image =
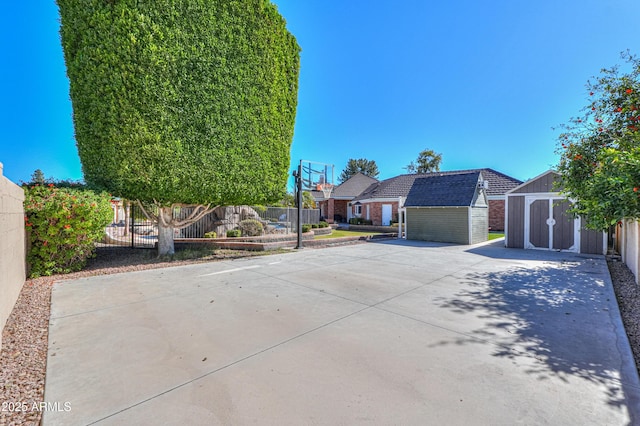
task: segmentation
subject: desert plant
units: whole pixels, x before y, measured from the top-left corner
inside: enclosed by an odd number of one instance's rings
[[[240,237],[241,235],[242,234],[240,229],[232,229],[234,230],[229,230],[226,232],[226,236],[229,238]]]
[[[38,185],[31,187],[25,187],[25,223],[30,244],[27,260],[30,265],[30,273],[32,277],[77,271],[83,268],[87,259],[93,255],[95,243],[104,236],[105,228],[112,219],[112,211],[109,196],[105,193],[97,193],[92,191],[62,188],[56,188],[53,183],[46,186]]]
[[[255,219],[245,219],[240,222],[238,226],[243,236],[259,236],[263,234],[264,228],[261,222]]]

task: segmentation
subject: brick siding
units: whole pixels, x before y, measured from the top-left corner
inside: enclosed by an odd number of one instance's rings
[[[490,230],[495,231],[504,231],[505,213],[505,200],[489,200],[489,224]]]

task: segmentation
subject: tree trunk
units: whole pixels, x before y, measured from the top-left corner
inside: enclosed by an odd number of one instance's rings
[[[172,216],[172,207],[160,207],[158,213],[158,256],[168,255],[172,255],[175,253],[174,244],[174,230]]]
[[[146,217],[158,226],[158,256],[171,255],[175,254],[174,243],[174,229],[181,229],[194,223],[201,219],[206,215],[214,211],[217,207],[210,208],[210,205],[197,205],[189,215],[183,219],[174,218],[173,213],[174,207],[186,206],[176,203],[169,207],[163,206],[156,202],[155,204],[158,210],[158,214],[149,213],[140,200],[137,200],[137,204]]]
[[[126,202],[125,200],[125,219],[124,234],[125,236],[129,235],[130,222],[131,210],[131,202],[127,200]]]

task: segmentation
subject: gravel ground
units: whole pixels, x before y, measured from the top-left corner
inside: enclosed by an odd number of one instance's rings
[[[213,261],[264,254],[223,250],[208,253],[186,251],[177,255],[181,260],[168,261],[156,258],[153,251],[129,249],[100,249],[96,258],[92,259],[83,271],[62,276],[45,277],[29,280],[25,283],[15,307],[3,330],[3,345],[0,354],[0,400],[3,404],[0,413],[0,425],[38,425],[41,418],[39,403],[43,401],[47,354],[51,288],[55,281],[91,276],[173,266],[192,263]],[[640,360],[640,288],[626,265],[618,261],[609,261],[608,265],[622,316],[637,365]]]

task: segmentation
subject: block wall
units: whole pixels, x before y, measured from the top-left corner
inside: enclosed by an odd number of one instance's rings
[[[25,282],[25,241],[24,210],[23,206],[24,198],[24,190],[3,176],[2,171],[2,166],[0,162],[0,330],[3,329]],[[2,344],[0,332],[0,349]]]

